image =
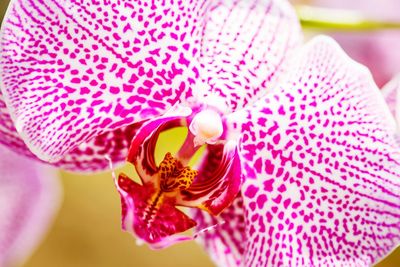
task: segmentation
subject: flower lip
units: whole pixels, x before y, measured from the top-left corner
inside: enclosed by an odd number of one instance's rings
[[[194,227],[196,223],[186,215],[175,207],[174,197],[169,196],[158,189],[152,184],[141,185],[128,178],[125,174],[121,173],[116,183],[119,192],[121,196],[122,210],[122,225],[123,229],[135,234],[139,239],[147,243],[153,248],[157,248],[157,244],[167,238]],[[176,239],[177,242],[186,240],[187,239]]]

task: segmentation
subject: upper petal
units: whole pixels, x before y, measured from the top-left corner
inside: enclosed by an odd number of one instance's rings
[[[290,6],[284,1],[267,0],[250,2],[246,1],[171,1],[149,4],[145,2],[92,2],[83,4],[77,1],[42,1],[12,0],[3,24],[1,34],[1,77],[3,91],[16,127],[31,151],[43,160],[55,162],[72,149],[96,136],[145,119],[163,113],[177,101],[190,98],[196,90],[196,96],[208,95],[210,91],[227,98],[231,109],[242,106],[252,97],[262,93],[280,70],[287,53],[301,39],[298,23]]]
[[[201,45],[200,61],[201,65],[200,76],[202,83],[206,84],[207,90],[222,96],[231,110],[239,109],[263,95],[272,87],[276,78],[285,68],[285,59],[302,43],[302,35],[297,18],[292,7],[286,1],[272,0],[261,0],[251,1],[243,0],[235,1],[223,0],[215,2],[206,15]]]
[[[17,264],[21,264],[32,252],[41,240],[49,227],[60,203],[60,189],[55,172],[49,167],[36,163],[9,150],[2,146],[0,148],[0,254],[0,266],[13,266]]]
[[[192,59],[196,56],[195,38],[194,34],[204,2],[198,1],[172,1],[156,3],[120,1],[39,1],[13,0],[10,5],[2,26],[1,37],[1,78],[3,91],[17,129],[34,154],[47,161],[57,160],[69,150],[97,135],[134,123],[163,112],[178,100],[191,96],[191,87],[198,72]]]
[[[246,179],[242,188],[245,209],[247,245],[245,256],[245,265],[300,266],[369,266],[378,261],[398,245],[400,240],[400,147],[395,138],[396,126],[380,92],[374,83],[367,69],[351,60],[334,41],[326,37],[318,37],[305,46],[291,63],[292,68],[282,80],[279,86],[253,107],[236,117],[237,125],[243,132],[241,154],[244,159],[243,169]]]

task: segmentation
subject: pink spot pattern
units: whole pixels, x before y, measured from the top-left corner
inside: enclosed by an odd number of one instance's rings
[[[69,171],[89,172],[106,170],[109,168],[109,164],[105,157],[107,154],[114,162],[119,163],[124,162],[132,138],[141,124],[137,123],[132,125],[126,126],[97,136],[91,139],[68,152],[62,159],[53,165]],[[39,160],[29,149],[19,135],[10,116],[6,105],[2,98],[1,91],[0,93],[0,143],[10,148],[17,153],[36,160]]]
[[[274,1],[170,1],[151,3],[147,1],[138,1],[133,4],[129,1],[95,1],[13,0],[3,24],[1,35],[1,70],[2,90],[14,122],[26,144],[35,155],[46,161],[58,161],[80,144],[88,142],[97,136],[163,113],[178,101],[184,101],[195,95],[213,92],[225,97],[231,110],[242,106],[255,96],[264,93],[282,68],[282,63],[288,51],[297,46],[301,36],[293,11],[286,2]]]
[[[291,69],[281,78],[278,86],[240,116],[236,115],[237,126],[243,133],[240,149],[243,158],[244,182],[242,190],[246,226],[243,262],[244,266],[369,266],[377,262],[398,245],[400,240],[400,146],[396,139],[396,126],[380,92],[367,69],[351,60],[331,38],[318,37],[305,46],[290,63]],[[259,160],[262,166],[254,168]]]

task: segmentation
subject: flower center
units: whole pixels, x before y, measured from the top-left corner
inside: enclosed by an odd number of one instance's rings
[[[153,247],[158,248],[177,242],[194,239],[191,237],[174,235],[185,231],[195,226],[196,222],[178,208],[182,206],[202,209],[215,216],[221,213],[223,209],[230,205],[239,191],[241,182],[241,166],[237,146],[235,141],[225,139],[227,125],[221,111],[210,106],[206,108],[197,106],[192,109],[185,109],[178,106],[167,114],[146,122],[136,133],[132,141],[126,161],[133,163],[142,183],[136,183],[124,174],[120,174],[116,184],[121,197],[122,205],[123,227]],[[187,126],[189,123],[189,130],[184,142],[174,157],[168,152],[157,167],[154,157],[156,144],[161,132],[180,126]],[[199,171],[191,169],[188,164],[203,144],[208,144],[205,149],[197,168]]]

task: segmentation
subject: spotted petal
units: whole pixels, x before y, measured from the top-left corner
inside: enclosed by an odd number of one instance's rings
[[[269,0],[249,2],[245,1],[161,1],[150,4],[145,1],[132,3],[128,1],[44,1],[12,0],[3,24],[1,34],[1,71],[2,89],[12,117],[18,131],[32,152],[44,161],[57,161],[73,149],[99,135],[163,113],[178,101],[187,99],[205,85],[206,91],[200,91],[199,95],[207,94],[210,88],[228,98],[232,109],[245,103],[245,99],[263,91],[279,70],[288,50],[296,45],[300,38],[299,27],[292,10],[285,1]]]
[[[50,225],[59,205],[60,190],[57,178],[54,171],[40,163],[36,163],[9,150],[2,146],[0,148],[0,254],[0,266],[14,266],[21,264],[32,252],[41,240]]]
[[[395,138],[396,126],[382,96],[366,68],[351,60],[331,38],[318,37],[305,46],[291,63],[291,69],[276,88],[266,97],[240,115],[236,115],[237,126],[243,133],[241,150],[245,180],[242,189],[246,220],[246,247],[244,258],[244,266],[370,266],[380,260],[400,243],[400,147]]]
[[[68,152],[61,160],[54,164],[58,167],[71,171],[88,172],[107,170],[109,167],[108,162],[105,157],[105,154],[116,163],[121,163],[125,161],[125,157],[128,152],[128,148],[132,138],[138,128],[141,124],[137,123],[109,132],[102,134],[91,139]],[[13,123],[6,105],[0,91],[0,143],[8,147],[19,154],[24,155],[35,160],[40,161],[28,148],[19,135]]]
[[[191,35],[201,12],[201,3],[172,1],[169,3],[161,2],[157,5],[139,1],[133,4],[129,1],[108,2],[54,1],[37,1],[15,0],[11,3],[3,24],[1,41],[2,47],[1,73],[4,93],[13,117],[16,127],[33,152],[44,160],[52,160],[56,159],[81,142],[89,140],[95,136],[161,113],[184,94],[190,95],[190,87],[196,74],[192,64],[188,64],[196,53]]]
[[[200,76],[202,83],[206,84],[206,89],[219,95],[223,96],[231,110],[239,109],[263,95],[271,88],[278,74],[285,70],[284,60],[290,55],[291,51],[298,47],[302,40],[302,35],[297,18],[287,1],[271,0],[263,0],[249,1],[245,0],[229,1],[220,1],[210,8],[210,12],[206,14],[206,22],[203,34],[200,58]]]

